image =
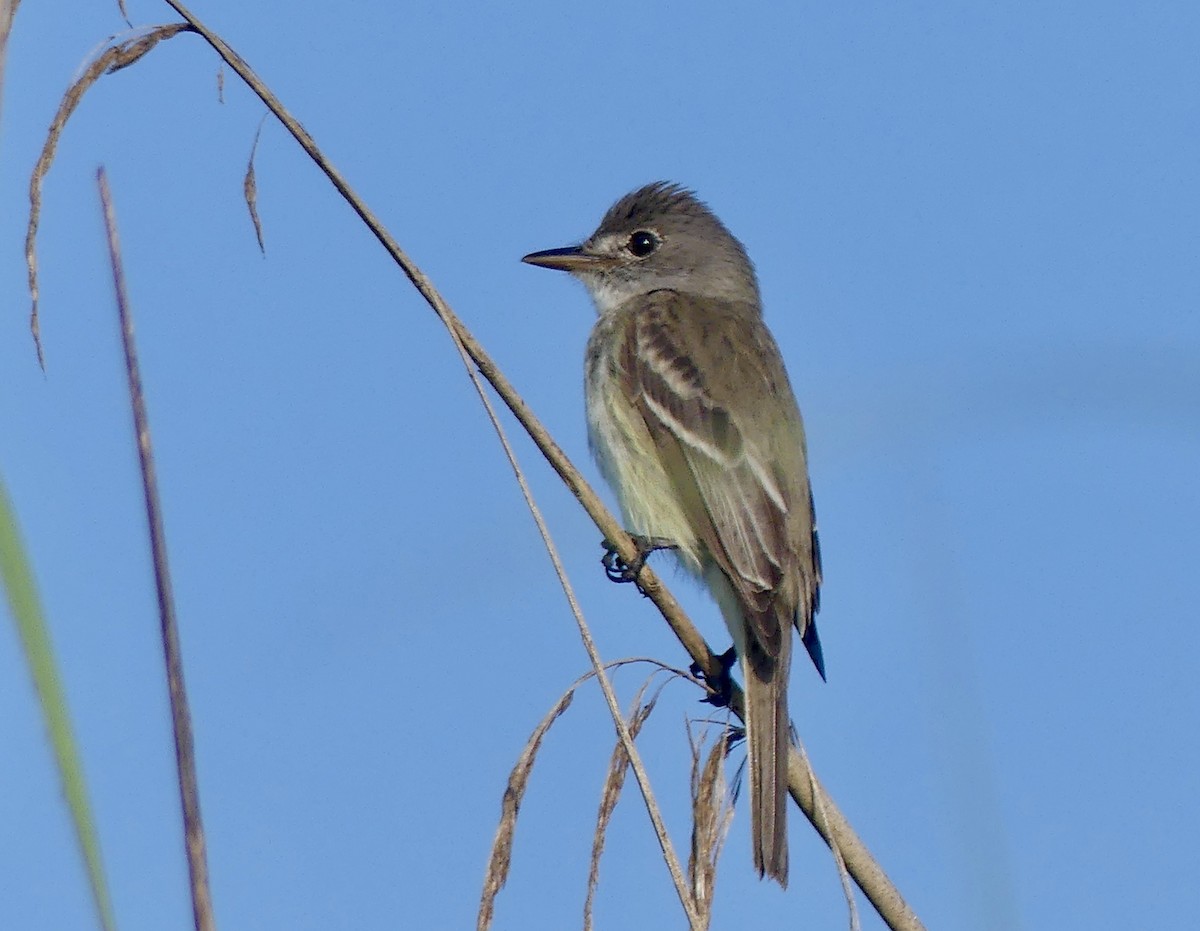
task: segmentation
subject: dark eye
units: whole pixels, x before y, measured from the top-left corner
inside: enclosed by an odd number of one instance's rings
[[[648,231],[635,231],[630,237],[627,246],[628,251],[633,255],[640,258],[647,256],[656,249],[660,241],[656,235]]]

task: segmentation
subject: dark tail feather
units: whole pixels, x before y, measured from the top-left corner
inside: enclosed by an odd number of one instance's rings
[[[745,662],[745,718],[749,764],[751,824],[754,865],[760,876],[768,876],[786,887],[788,875],[788,854],[786,829],[787,763],[790,729],[787,707],[787,675],[790,657],[790,636],[785,642],[784,653],[773,662]]]
[[[810,620],[802,636],[802,642],[823,681],[826,681],[826,672],[822,648],[816,627],[815,620]]]

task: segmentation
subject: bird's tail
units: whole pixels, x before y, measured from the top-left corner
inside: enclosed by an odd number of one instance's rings
[[[751,825],[754,865],[760,876],[768,876],[786,887],[788,876],[788,853],[786,827],[787,761],[790,731],[787,698],[787,675],[790,664],[791,636],[782,639],[782,654],[772,659],[752,655],[759,651],[751,647],[744,663],[745,693],[745,718],[749,764]]]

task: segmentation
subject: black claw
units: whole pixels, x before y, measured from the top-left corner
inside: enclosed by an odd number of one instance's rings
[[[711,691],[709,695],[700,700],[716,707],[727,707],[732,698],[733,681],[730,672],[736,662],[737,657],[735,647],[731,646],[728,650],[716,656],[721,670],[719,677],[714,679],[705,675],[703,670],[698,663],[693,662],[690,667],[690,672],[696,677],[706,682]]]
[[[665,538],[631,535],[638,549],[638,554],[631,563],[627,563],[619,554],[616,547],[609,540],[603,540],[601,545],[606,551],[601,561],[609,580],[618,583],[636,583],[648,557],[655,551],[663,549],[677,549],[677,544]]]
[[[615,582],[631,582],[636,576],[632,574],[629,566],[620,555],[614,545],[606,539],[601,542],[605,552],[601,561],[609,580]]]

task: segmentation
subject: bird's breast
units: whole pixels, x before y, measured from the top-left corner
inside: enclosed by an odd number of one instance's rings
[[[619,322],[601,317],[589,340],[586,357],[585,394],[590,447],[603,476],[617,496],[626,527],[632,533],[669,539],[677,545],[680,560],[693,574],[699,574],[704,560],[701,540],[680,505],[680,495],[668,473],[638,404],[636,382],[620,363],[626,334]]]

